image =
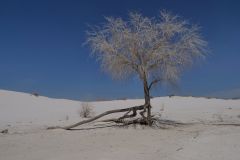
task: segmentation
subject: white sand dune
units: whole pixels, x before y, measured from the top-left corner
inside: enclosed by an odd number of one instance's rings
[[[80,121],[81,119],[78,112],[81,107],[82,102],[62,99],[54,99],[41,96],[37,97],[29,94],[10,91],[0,90],[0,131],[6,129],[10,130],[8,134],[0,134],[0,160],[13,160],[17,159],[32,160],[57,160],[72,159],[107,160],[140,159],[187,160],[226,160],[235,160],[240,159],[240,127],[232,126],[211,126],[203,124],[216,122],[221,123],[240,123],[240,100],[231,100],[183,97],[164,97],[152,99],[153,112],[161,114],[163,119],[175,120],[182,122],[201,122],[202,124],[178,127],[174,127],[169,129],[153,129],[146,127],[144,129],[140,127],[134,128],[119,128],[109,127],[96,129],[68,131],[60,130],[45,130],[46,126],[57,125],[65,125]],[[133,100],[119,100],[99,102],[89,102],[95,107],[94,111],[98,114],[107,110],[133,106],[142,104],[144,100],[138,99]],[[91,128],[94,124],[82,126],[85,128]]]

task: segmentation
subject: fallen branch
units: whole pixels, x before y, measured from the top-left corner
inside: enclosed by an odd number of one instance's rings
[[[143,110],[145,107],[145,105],[140,105],[142,106],[137,106],[128,108],[112,110],[107,111],[92,118],[76,123],[75,124],[63,127],[59,126],[48,127],[47,129],[62,129],[69,130],[76,127],[84,124],[89,123],[98,119],[107,115],[115,113],[124,112],[128,112],[125,115],[119,118],[118,119],[118,120],[122,120],[126,118],[135,117],[137,114],[136,110]],[[128,115],[129,111],[130,113],[132,110],[133,114],[132,115]]]

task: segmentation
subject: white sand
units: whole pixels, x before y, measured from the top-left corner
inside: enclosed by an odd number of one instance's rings
[[[173,127],[169,129],[153,129],[146,127],[144,129],[139,127],[117,128],[110,127],[88,130],[65,131],[63,130],[45,130],[46,126],[71,124],[81,120],[78,112],[81,106],[81,102],[76,101],[53,99],[45,97],[36,97],[29,94],[0,90],[0,131],[6,129],[10,130],[8,134],[0,134],[0,160],[15,160],[19,159],[30,160],[63,160],[67,159],[90,160],[133,160],[137,159],[144,160],[148,159],[175,160],[236,160],[240,159],[240,127],[232,126],[211,126],[202,124],[178,127]],[[177,120],[183,122],[192,122],[211,123],[215,122],[222,123],[240,123],[240,100],[229,100],[183,97],[164,97],[160,98],[153,98],[152,103],[154,113],[160,112],[163,119]],[[143,100],[123,100],[121,101],[91,102],[97,114],[106,110],[133,106],[143,103]],[[78,128],[91,128],[95,124],[89,124]]]

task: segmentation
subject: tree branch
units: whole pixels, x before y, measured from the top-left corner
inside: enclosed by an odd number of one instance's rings
[[[149,91],[153,85],[161,81],[160,77],[159,79],[156,79],[151,82],[148,87]]]

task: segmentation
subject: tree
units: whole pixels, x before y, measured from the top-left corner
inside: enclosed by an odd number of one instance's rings
[[[137,13],[129,13],[129,20],[125,21],[121,18],[106,17],[106,22],[101,26],[92,28],[92,30],[88,32],[88,37],[87,41],[91,48],[93,53],[101,62],[103,69],[111,74],[115,78],[125,78],[129,76],[136,75],[139,77],[142,82],[144,91],[145,105],[148,111],[147,118],[149,125],[151,122],[151,113],[150,92],[153,86],[160,82],[176,82],[184,68],[191,65],[196,58],[204,57],[207,43],[204,41],[199,33],[199,27],[190,24],[186,21],[177,16],[163,10],[158,18],[154,17],[150,18]]]
[[[159,17],[146,17],[139,13],[130,13],[128,20],[124,20],[121,18],[105,17],[106,21],[100,26],[91,27],[90,31],[87,32],[87,43],[90,47],[94,56],[101,62],[101,66],[103,70],[111,74],[113,78],[122,79],[132,76],[138,76],[142,83],[144,93],[145,103],[143,106],[135,107],[135,112],[132,108],[128,108],[134,112],[130,117],[136,116],[136,110],[142,110],[140,113],[144,120],[148,125],[152,124],[151,106],[150,91],[155,85],[162,82],[175,83],[185,68],[191,66],[195,60],[205,57],[207,44],[200,35],[198,26],[192,25],[187,21],[178,16],[166,11],[161,11]],[[144,114],[147,110],[147,116]],[[74,127],[77,125],[73,125],[70,127]]]

